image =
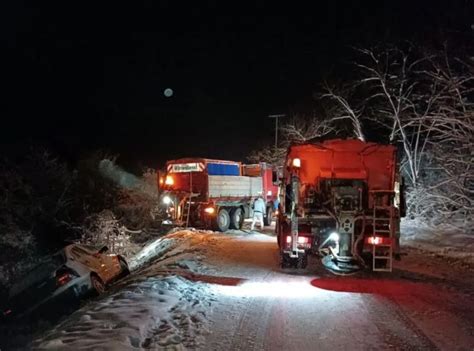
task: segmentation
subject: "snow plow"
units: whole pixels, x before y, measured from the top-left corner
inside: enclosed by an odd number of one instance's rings
[[[348,274],[366,268],[376,271],[392,271],[392,260],[399,257],[399,232],[400,216],[404,216],[404,199],[395,146],[352,140],[333,139],[318,143],[310,143],[290,146],[286,157],[280,191],[280,204],[276,228],[282,268],[306,268],[310,255],[319,257],[326,268],[337,274]]]
[[[166,172],[159,180],[159,186],[163,204],[166,206],[172,223],[181,226],[190,226],[223,231],[230,229],[241,229],[244,219],[253,216],[252,203],[257,196],[262,195],[266,204],[266,213],[264,213],[264,225],[270,225],[274,217],[274,212],[279,187],[274,183],[275,177],[271,167],[265,163],[253,164],[243,164],[239,162],[198,158],[184,158],[182,159],[168,161],[166,165]]]

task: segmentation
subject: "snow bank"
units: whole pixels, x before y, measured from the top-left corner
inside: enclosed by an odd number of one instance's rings
[[[39,350],[59,350],[82,349],[107,350],[124,350],[144,348],[163,349],[168,348],[179,349],[183,347],[194,348],[198,346],[206,329],[206,315],[203,305],[207,303],[205,296],[206,285],[189,282],[183,278],[175,276],[149,278],[143,281],[134,282],[121,291],[93,303],[75,313],[61,325],[33,344],[33,348]]]
[[[177,248],[177,252],[182,252],[197,244],[199,244],[208,239],[209,235],[215,233],[211,231],[198,231],[191,229],[187,230],[178,230],[174,232],[171,232],[165,236],[154,240],[148,243],[134,256],[128,260],[129,267],[131,271],[137,270],[157,258],[162,257],[166,258],[165,254]]]
[[[159,257],[172,248],[177,245],[176,241],[166,236],[155,240],[147,244],[134,256],[128,260],[128,263],[130,271],[134,271],[148,263],[149,263],[155,258]]]
[[[405,246],[410,246],[437,254],[462,260],[474,264],[474,235],[448,225],[428,226],[416,220],[403,220],[401,224],[401,244]]]

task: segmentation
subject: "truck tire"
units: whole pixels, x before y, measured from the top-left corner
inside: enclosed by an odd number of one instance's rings
[[[244,219],[243,212],[241,208],[235,208],[231,211],[230,220],[231,218],[230,227],[231,229],[235,229],[240,230],[242,227]]]
[[[214,230],[224,232],[228,230],[230,226],[231,219],[229,213],[226,209],[222,208],[223,209],[220,209],[217,215],[214,220],[213,226]]]
[[[266,216],[264,216],[264,225],[266,226],[270,226],[273,220],[273,208],[270,206],[268,206],[266,212]]]
[[[282,269],[291,268],[291,260],[286,254],[282,253],[280,253],[280,266]]]
[[[307,267],[308,263],[308,259],[307,254],[305,254],[303,255],[298,257],[296,264],[296,268],[299,269],[305,269]]]

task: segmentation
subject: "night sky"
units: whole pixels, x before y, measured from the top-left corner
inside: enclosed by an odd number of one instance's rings
[[[266,116],[277,113],[309,113],[316,107],[312,94],[325,76],[339,74],[341,80],[350,71],[334,71],[347,60],[350,45],[361,46],[417,38],[430,40],[442,31],[470,31],[474,22],[473,1],[312,1],[314,7],[298,8],[276,7],[275,3],[256,1],[251,7],[222,5],[223,1],[207,2],[149,1],[132,3],[127,7],[113,3],[108,7],[97,2],[87,5],[82,2],[65,1],[55,4],[45,1],[28,2],[14,1],[1,5],[1,37],[4,50],[2,69],[2,111],[1,144],[5,152],[27,144],[44,145],[71,162],[93,150],[101,149],[120,155],[124,164],[138,162],[157,168],[167,159],[189,156],[199,156],[241,160],[253,149],[273,140],[273,121]],[[164,97],[166,87],[174,91],[173,97]]]

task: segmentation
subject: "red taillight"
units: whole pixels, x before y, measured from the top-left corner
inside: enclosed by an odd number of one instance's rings
[[[390,245],[391,243],[391,239],[387,237],[371,236],[366,238],[366,243],[372,245]]]
[[[309,238],[308,237],[298,236],[298,241],[297,239],[298,244],[307,244],[309,242]],[[286,238],[286,242],[289,243],[291,243],[292,239],[291,236],[287,236]]]
[[[373,245],[377,245],[381,242],[381,238],[379,237],[368,237],[368,243]]]
[[[66,284],[67,283],[72,280],[72,276],[68,273],[63,273],[57,276],[57,284],[58,286],[62,286]]]
[[[309,238],[307,237],[299,236],[298,239],[298,243],[301,244],[307,244],[309,242]]]

